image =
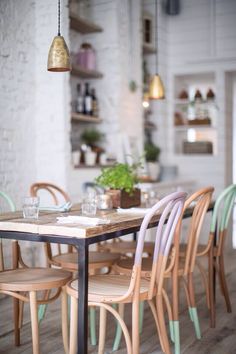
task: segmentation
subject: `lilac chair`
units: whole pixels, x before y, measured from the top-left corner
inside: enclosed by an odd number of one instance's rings
[[[128,354],[134,353],[139,354],[139,302],[146,300],[151,308],[154,317],[162,348],[165,353],[170,354],[171,352],[164,319],[163,298],[164,274],[167,267],[172,241],[176,231],[181,222],[184,202],[187,194],[183,192],[176,192],[167,196],[157,203],[151,209],[145,216],[141,225],[131,276],[118,274],[98,275],[89,277],[89,306],[99,306],[101,311],[100,320],[100,333],[98,353],[100,354],[104,352],[106,325],[106,311],[112,313],[121,326],[125,339]],[[147,229],[155,214],[160,213],[159,221],[156,232],[154,251],[152,261],[152,270],[149,279],[141,278],[142,257]],[[77,312],[77,297],[78,281],[74,280],[68,284],[66,291],[71,297],[71,325],[70,354],[76,353],[76,332],[77,320],[76,316]],[[126,325],[123,319],[124,306],[127,302],[132,304],[132,341]],[[64,330],[63,337],[64,343],[68,342],[68,334]],[[110,305],[119,303],[119,312]],[[68,309],[64,308],[64,312]]]

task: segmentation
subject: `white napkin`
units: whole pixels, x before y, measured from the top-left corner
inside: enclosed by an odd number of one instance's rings
[[[93,226],[105,224],[109,224],[111,220],[98,218],[79,216],[75,216],[69,215],[71,216],[61,217],[57,217],[57,223],[64,224],[77,224]]]
[[[48,211],[53,211],[64,212],[62,211],[66,212],[70,210],[72,206],[72,203],[70,202],[68,202],[62,205],[46,206],[40,206],[39,209],[43,211],[43,210]]]
[[[151,208],[144,208],[134,207],[132,208],[126,208],[128,209],[118,208],[117,211],[119,213],[125,213],[140,214],[146,214],[149,210],[150,212]]]

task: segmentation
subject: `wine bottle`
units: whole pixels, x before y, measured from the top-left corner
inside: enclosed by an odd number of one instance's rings
[[[89,83],[85,83],[85,87],[84,100],[84,114],[89,115],[93,114],[92,113],[92,97],[90,93],[89,87]]]
[[[84,109],[83,106],[83,97],[82,93],[81,86],[79,83],[77,86],[77,97],[76,108],[76,112],[82,114]]]
[[[92,103],[92,115],[96,117],[98,117],[98,101],[96,95],[95,89],[93,89],[95,88],[91,89]]]

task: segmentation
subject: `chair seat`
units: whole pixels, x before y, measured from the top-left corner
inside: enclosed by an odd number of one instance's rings
[[[108,250],[109,250],[114,253],[114,252],[122,254],[133,253],[135,253],[136,249],[137,243],[136,241],[123,241],[119,242],[108,243],[103,247]],[[152,242],[145,242],[143,252],[145,253],[152,254],[154,250],[154,243]]]
[[[95,302],[105,302],[112,303],[110,302],[116,303],[117,299],[126,294],[129,288],[131,279],[129,276],[119,275],[112,275],[101,275],[91,276],[89,279],[89,283],[88,300]],[[140,286],[140,299],[142,300],[147,299],[149,282],[145,279],[141,279]],[[72,296],[77,297],[78,285],[78,280],[75,280],[68,284],[68,291]]]
[[[67,271],[57,269],[41,268],[20,268],[22,269],[9,270],[0,272],[0,290],[17,291],[30,291],[47,290],[63,286],[71,279],[71,273]]]
[[[113,265],[120,257],[120,254],[111,253],[105,252],[100,252],[93,251],[89,252],[89,269],[99,269],[103,267],[109,267]],[[78,254],[76,253],[65,253],[53,257],[53,262],[60,267],[75,271],[78,269]]]

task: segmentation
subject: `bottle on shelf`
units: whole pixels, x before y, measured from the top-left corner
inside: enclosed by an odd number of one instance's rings
[[[92,98],[89,87],[89,83],[85,83],[85,87],[84,100],[84,114],[88,115],[92,115]]]
[[[91,88],[92,104],[92,114],[93,116],[98,117],[98,110],[99,112],[98,105],[98,101],[96,96],[96,92],[94,88],[92,90]]]
[[[76,112],[82,114],[83,114],[84,111],[83,102],[84,101],[82,93],[81,84],[78,84],[77,87],[77,95],[76,108]]]

